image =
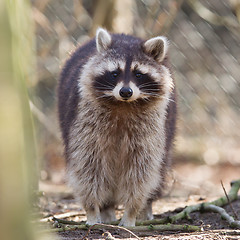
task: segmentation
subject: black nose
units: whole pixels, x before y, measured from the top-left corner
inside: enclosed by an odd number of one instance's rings
[[[119,92],[120,96],[125,99],[129,99],[132,95],[133,94],[133,90],[131,88],[127,87],[122,87]]]

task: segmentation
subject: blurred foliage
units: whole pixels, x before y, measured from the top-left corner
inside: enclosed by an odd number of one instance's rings
[[[33,50],[32,46],[33,40],[33,33],[30,3],[26,0],[20,0],[16,2],[4,0],[0,2],[0,27],[1,31],[0,40],[0,81],[1,85],[0,90],[0,130],[1,134],[0,143],[0,211],[1,215],[0,222],[0,238],[6,240],[47,239],[47,237],[42,237],[35,232],[31,223],[30,211],[33,192],[37,190],[38,181],[37,174],[35,148],[33,132],[33,127],[26,84],[33,65]]]
[[[137,0],[133,1],[125,0],[81,0],[77,1],[71,0],[33,0],[31,5],[36,26],[36,31],[37,77],[29,84],[32,102],[32,109],[37,122],[40,122],[38,133],[41,158],[44,160],[41,168],[48,171],[42,171],[42,178],[48,178],[51,170],[50,175],[55,182],[62,178],[57,173],[63,169],[64,161],[61,154],[62,148],[59,139],[59,133],[56,115],[56,88],[60,69],[70,52],[94,35],[97,27],[102,26],[114,32],[122,32],[132,34],[146,39],[155,36],[163,34],[169,38],[171,43],[170,54],[179,95],[179,123],[178,137],[176,143],[176,158],[204,161],[211,165],[223,162],[239,165],[240,147],[239,143],[240,137],[239,115],[240,97],[239,93],[240,85],[240,70],[239,65],[240,61],[239,0],[233,0],[206,1],[200,0]]]

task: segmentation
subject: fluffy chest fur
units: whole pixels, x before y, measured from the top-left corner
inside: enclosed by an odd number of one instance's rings
[[[72,156],[69,169],[70,173],[69,175],[73,182],[79,181],[71,171],[77,172],[79,177],[85,181],[89,178],[89,172],[94,173],[92,181],[97,181],[99,190],[98,197],[103,189],[114,189],[114,194],[118,193],[118,201],[124,203],[128,200],[123,198],[123,191],[129,191],[129,183],[131,182],[132,186],[131,190],[135,188],[142,182],[152,179],[150,188],[154,190],[161,179],[159,174],[165,150],[165,132],[164,127],[166,115],[166,110],[160,105],[150,110],[146,110],[142,112],[136,111],[128,113],[124,111],[112,112],[111,109],[107,110],[99,107],[95,108],[91,103],[83,101],[78,104],[80,112],[77,117],[71,129],[70,134],[69,150],[68,154]],[[103,196],[103,202],[107,200]]]

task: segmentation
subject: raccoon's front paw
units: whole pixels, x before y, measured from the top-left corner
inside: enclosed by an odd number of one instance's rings
[[[135,225],[136,219],[135,215],[134,217],[130,217],[125,215],[124,214],[119,224],[119,226],[132,227],[136,226]]]
[[[137,212],[134,208],[130,207],[131,208],[127,207],[126,207],[122,218],[119,224],[119,226],[132,227],[136,226],[135,225],[136,220]]]
[[[152,203],[148,203],[145,208],[143,208],[140,212],[137,217],[137,221],[152,220],[154,219],[152,212]]]
[[[119,224],[119,226],[130,227],[134,227],[135,225],[135,219],[126,219],[124,220],[122,219]]]
[[[95,220],[87,220],[86,223],[86,225],[90,225],[91,226],[96,224],[101,223],[101,221]]]
[[[86,210],[87,220],[86,224],[89,225],[93,225],[99,223],[103,222],[101,220],[100,212],[95,210]]]

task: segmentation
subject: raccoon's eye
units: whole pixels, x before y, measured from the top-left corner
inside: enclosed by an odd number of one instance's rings
[[[111,77],[114,79],[118,77],[119,73],[117,71],[113,71],[112,73],[111,71]]]
[[[138,72],[136,74],[135,72],[135,77],[139,79],[140,78],[142,78],[143,74]]]

